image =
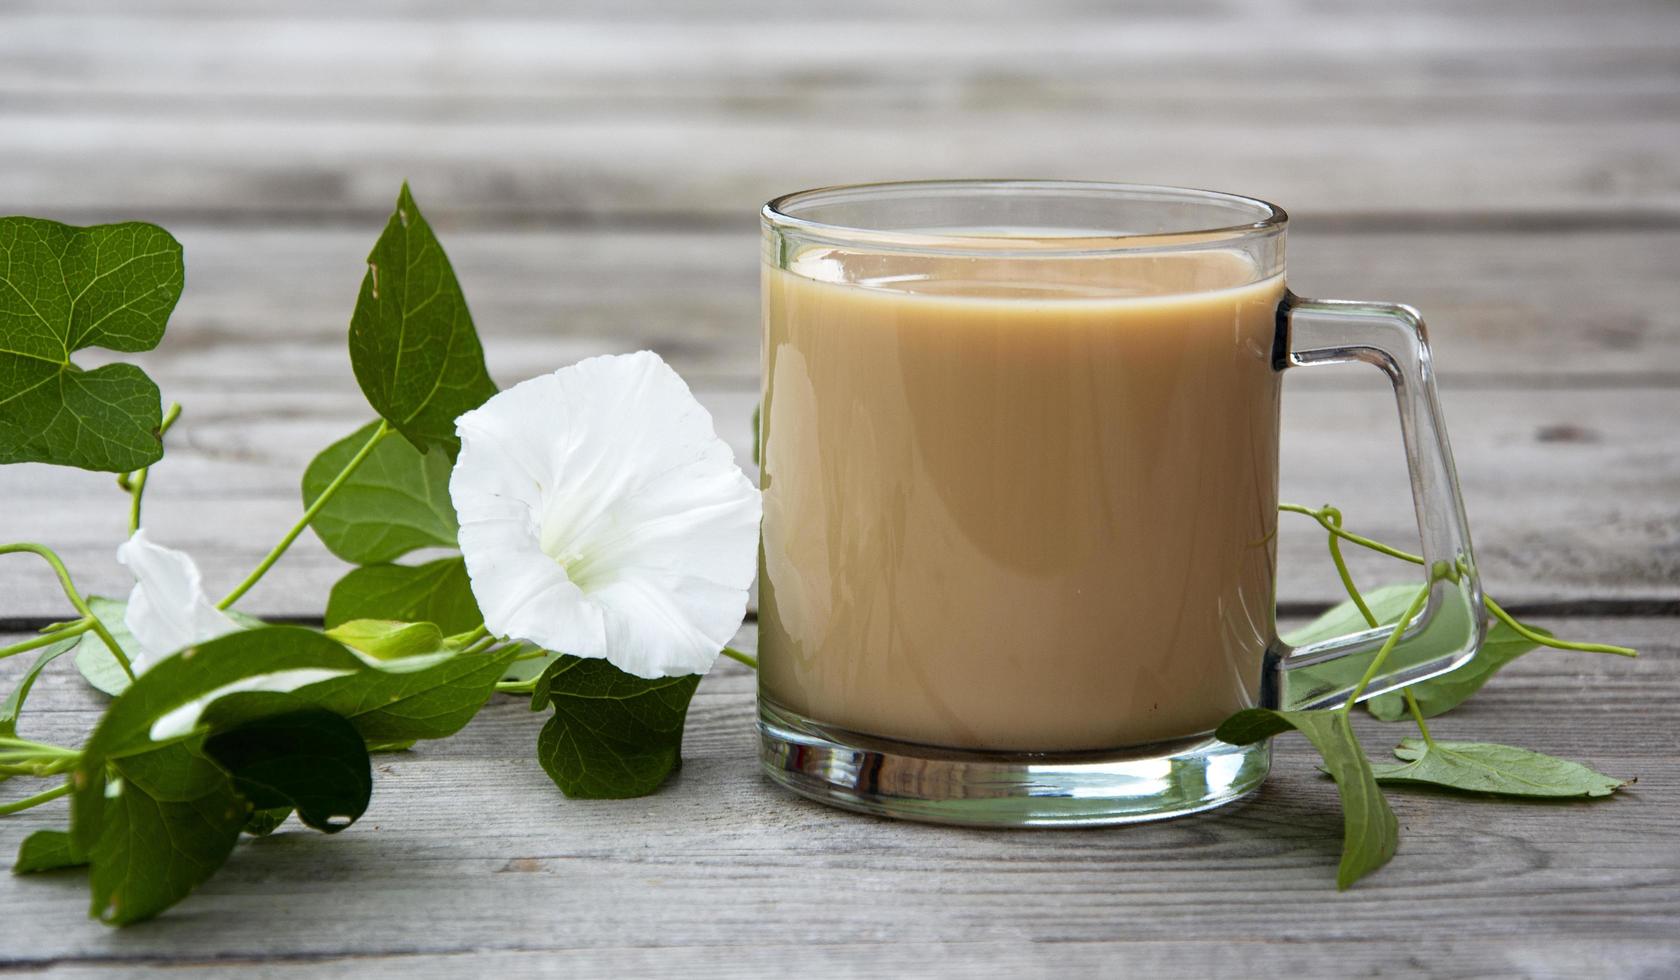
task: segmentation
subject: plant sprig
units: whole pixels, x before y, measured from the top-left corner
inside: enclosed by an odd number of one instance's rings
[[[71,798],[69,827],[36,831],[22,842],[15,872],[88,866],[92,915],[114,925],[140,921],[177,903],[228,859],[240,834],[267,835],[292,817],[326,834],[342,831],[364,812],[374,785],[368,755],[454,734],[498,691],[529,696],[534,710],[552,709],[535,740],[536,758],[567,796],[617,798],[654,792],[676,770],[697,674],[644,681],[601,660],[573,658],[493,634],[472,593],[449,496],[450,462],[460,450],[453,421],[496,393],[453,267],[406,185],[371,254],[348,331],[349,360],[376,418],[319,452],[301,479],[300,515],[256,565],[215,604],[232,631],[144,661],[125,601],[81,594],[55,552],[35,542],[0,545],[0,554],[34,554],[52,569],[75,616],[1,649],[0,658],[35,652],[34,661],[0,709],[0,778],[50,781],[0,806],[4,815]],[[0,281],[40,303],[34,319],[0,308],[0,361],[33,378],[62,381],[0,405],[0,462],[32,460],[114,471],[127,498],[130,535],[143,527],[143,501],[167,434],[183,415],[136,366],[119,363],[84,372],[69,359],[80,348],[145,351],[159,342],[184,280],[179,246],[163,229],[136,223],[78,228],[32,218],[0,218],[0,255],[13,259]],[[1425,719],[1463,702],[1504,664],[1538,646],[1633,655],[1626,647],[1565,641],[1520,623],[1487,598],[1499,634],[1463,669],[1368,701],[1378,718],[1411,714],[1421,734],[1394,749],[1398,762],[1371,763],[1354,733],[1352,706],[1404,644],[1403,630],[1428,598],[1428,584],[1359,591],[1341,552],[1347,542],[1417,565],[1422,558],[1345,530],[1340,510],[1284,504],[1325,527],[1330,557],[1349,598],[1349,614],[1370,628],[1394,626],[1342,707],[1325,711],[1250,710],[1227,720],[1217,734],[1230,741],[1255,741],[1292,729],[1307,736],[1336,780],[1344,814],[1343,888],[1388,861],[1398,844],[1398,824],[1378,784],[1526,796],[1604,796],[1623,784],[1577,764],[1509,747],[1436,740]],[[353,567],[330,589],[322,630],[270,625],[234,609],[307,530]],[[114,696],[79,748],[19,737],[18,722],[37,678],[68,652],[90,683]],[[112,318],[111,329],[81,329],[89,311]],[[725,646],[720,653],[756,670],[754,655]],[[1431,569],[1430,583],[1454,572]]]
[[[1311,517],[1327,532],[1328,553],[1348,597],[1347,608],[1333,609],[1296,638],[1323,638],[1343,631],[1323,626],[1344,621],[1351,609],[1372,629],[1391,624],[1391,631],[1342,705],[1330,710],[1291,711],[1257,708],[1238,712],[1220,726],[1216,736],[1241,745],[1294,728],[1307,735],[1338,785],[1344,816],[1343,853],[1337,883],[1343,889],[1390,861],[1398,845],[1397,826],[1378,785],[1440,789],[1495,796],[1569,798],[1604,797],[1630,782],[1603,775],[1585,766],[1525,749],[1489,743],[1444,742],[1434,739],[1415,689],[1423,690],[1438,715],[1467,699],[1503,665],[1535,647],[1638,656],[1631,648],[1607,644],[1564,641],[1518,622],[1489,596],[1482,600],[1499,625],[1526,645],[1508,645],[1494,653],[1492,634],[1468,663],[1447,674],[1403,687],[1398,694],[1419,732],[1419,739],[1405,739],[1393,750],[1400,763],[1370,764],[1350,722],[1352,709],[1401,642],[1406,629],[1424,607],[1436,580],[1456,578],[1454,570],[1438,562],[1423,585],[1385,586],[1380,602],[1372,603],[1356,586],[1340,547],[1342,540],[1417,566],[1425,559],[1344,529],[1341,510],[1329,505],[1315,509],[1283,502],[1278,509]],[[1397,713],[1373,710],[1383,720],[1397,720]]]

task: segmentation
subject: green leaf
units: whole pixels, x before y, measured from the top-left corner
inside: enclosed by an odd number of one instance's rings
[[[307,702],[290,694],[251,693],[226,696],[205,712],[205,721],[215,730],[204,740],[203,753],[231,775],[235,789],[258,810],[295,809],[304,825],[332,834],[348,827],[365,812],[372,792],[371,767],[365,742],[351,723],[331,712],[310,707],[273,714],[276,705],[302,705]]]
[[[443,634],[436,625],[428,622],[406,622],[378,619],[355,619],[326,630],[326,635],[347,646],[380,660],[392,660],[440,651],[443,647]]]
[[[1408,686],[1425,717],[1433,717],[1448,712],[1470,698],[1499,670],[1522,655],[1537,649],[1540,645],[1523,637],[1502,621],[1495,619],[1481,648],[1464,664],[1447,673],[1433,677]],[[1402,694],[1396,690],[1366,702],[1371,714],[1384,721],[1402,720],[1408,715]],[[1536,629],[1540,633],[1550,636],[1546,631]]]
[[[76,648],[75,659],[76,667],[89,684],[105,694],[116,696],[128,687],[129,680],[121,666],[100,637],[92,632],[81,634]],[[115,640],[132,663],[138,655],[139,649],[138,643],[127,628],[125,621],[127,602],[96,596],[90,596],[87,600],[90,609]]]
[[[177,903],[224,864],[250,814],[250,805],[238,796],[226,774],[184,743],[176,743],[142,754],[111,760],[120,777],[114,798],[106,799],[102,789],[99,801],[106,808],[97,842],[90,850],[92,901],[90,915],[117,926],[146,919]]]
[[[516,659],[507,666],[502,679],[502,683],[529,683],[531,692],[536,690],[537,682],[549,666],[565,655],[549,651],[540,651],[541,656],[531,656],[526,659]],[[517,656],[522,657],[540,652],[535,646],[521,644]]]
[[[1214,735],[1221,740],[1238,745],[1256,742],[1293,728],[1305,735],[1321,756],[1325,768],[1336,780],[1344,818],[1344,840],[1337,881],[1338,888],[1344,890],[1362,877],[1390,861],[1398,845],[1398,823],[1373,777],[1372,768],[1356,737],[1348,717],[1340,711],[1284,711],[1256,708],[1237,712],[1220,725]]]
[[[146,751],[155,745],[149,734],[158,718],[191,703],[210,700],[284,680],[297,685],[290,693],[308,704],[344,717],[369,743],[448,736],[466,724],[488,698],[513,653],[465,654],[449,650],[378,664],[370,663],[321,633],[297,627],[267,626],[211,640],[158,662],[110,704],[85,746],[73,777],[72,830],[79,846],[91,847],[103,822],[104,765],[112,757]]]
[[[533,711],[552,703],[555,715],[544,725],[538,740],[538,759],[552,779],[569,798],[625,798],[651,794],[678,765],[687,708],[700,679],[698,675],[646,680],[625,673],[604,660],[563,656],[548,667],[533,694]]]
[[[381,441],[312,519],[311,525],[331,553],[348,562],[363,565],[389,561],[416,549],[433,546],[455,548],[459,526],[447,491],[451,466],[448,454],[438,447],[423,454],[403,439],[387,438]],[[376,420],[326,448],[309,465],[302,479],[303,506],[307,509],[374,435],[380,425]]]
[[[138,222],[80,227],[29,217],[0,217],[0,393],[0,463],[33,461],[124,473],[155,463],[162,455],[160,396],[156,385],[137,366],[115,362],[86,371],[71,361],[72,354],[92,346],[131,354],[156,347],[185,282],[181,246],[164,229]]]
[[[60,656],[75,648],[79,637],[71,637],[43,648],[32,665],[24,674],[13,692],[0,707],[0,735],[16,736],[18,718],[23,704],[39,675],[45,667]]]
[[[20,847],[17,859],[12,869],[14,874],[26,874],[85,866],[88,862],[86,855],[78,853],[73,846],[69,832],[44,829],[36,831],[25,838]]]
[[[438,446],[452,458],[460,447],[454,426],[456,417],[481,404],[497,391],[484,366],[482,349],[452,266],[404,183],[395,210],[368,259],[368,265],[349,330],[349,348],[354,373],[371,406],[422,452]]]
[[[93,632],[82,634],[76,647],[75,664],[88,683],[100,691],[112,696],[120,695],[129,685],[129,678],[102,639]],[[127,601],[91,596],[87,601],[96,618],[102,623],[132,664],[142,654],[138,642],[126,626]],[[249,629],[265,625],[262,620],[228,609],[225,614],[237,623]]]
[[[265,837],[276,831],[291,815],[293,811],[289,806],[280,808],[262,809],[253,811],[243,828],[243,832],[254,837]]]
[[[1284,641],[1293,646],[1300,646],[1366,630],[1371,627],[1350,599],[1336,605],[1309,624],[1283,636]],[[1406,610],[1419,592],[1421,582],[1413,583],[1391,584],[1361,592],[1379,625],[1393,625]]]
[[[332,587],[325,615],[326,626],[334,627],[355,619],[380,619],[435,623],[447,636],[475,629],[484,621],[473,597],[464,561],[458,557],[412,566],[385,564],[353,569]]]
[[[1417,784],[1454,789],[1468,792],[1520,797],[1559,798],[1604,797],[1632,781],[1613,778],[1575,762],[1516,747],[1491,743],[1436,741],[1432,746],[1417,738],[1405,738],[1393,752],[1403,763],[1380,763],[1373,766],[1374,776],[1381,783]]]

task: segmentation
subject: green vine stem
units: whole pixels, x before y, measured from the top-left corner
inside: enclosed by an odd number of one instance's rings
[[[1314,519],[1334,537],[1357,544],[1370,550],[1413,564],[1425,565],[1424,559],[1420,556],[1405,552],[1382,543],[1347,531],[1340,526],[1338,513],[1331,507],[1315,509],[1296,504],[1280,503],[1278,510],[1305,515]],[[1636,657],[1638,652],[1625,646],[1567,641],[1536,632],[1521,624],[1489,597],[1484,595],[1484,604],[1490,613],[1526,639],[1550,648],[1583,652],[1607,653],[1621,656]],[[1335,512],[1338,518],[1333,521],[1327,512]]]
[[[50,549],[38,544],[22,542],[0,545],[0,555],[14,553],[27,553],[36,555],[46,561],[53,569],[68,600],[112,653],[117,662],[131,681],[136,677],[127,656],[105,626],[95,617],[90,608],[75,586],[67,570],[57,555]],[[61,631],[51,634],[54,638],[62,638],[68,631]]]
[[[1406,705],[1414,720],[1427,747],[1433,748],[1435,744],[1428,725],[1418,703],[1409,686],[1401,689]]]
[[[1397,645],[1406,627],[1427,603],[1434,581],[1433,575],[1431,580],[1425,583],[1406,610],[1397,621],[1389,635],[1377,652],[1363,675],[1350,693],[1346,701],[1338,710],[1345,716],[1350,715],[1353,707],[1370,683],[1376,676],[1392,651]]]
[[[250,590],[290,547],[319,512],[383,440],[394,433],[387,422],[383,420],[366,443],[323,490],[294,525],[246,578],[217,604],[218,609],[226,610]]]
[[[130,491],[131,497],[129,532],[131,536],[140,527],[142,500],[146,486],[149,467],[144,467],[134,473],[124,486],[125,481],[119,479],[119,485]],[[182,410],[180,404],[172,402],[163,418],[157,431],[160,441],[179,416]]]
[[[92,629],[95,620],[84,619],[76,621],[71,625],[52,632],[45,633],[17,643],[0,648],[0,659],[26,652],[86,633]]]
[[[755,670],[758,670],[758,660],[752,655],[735,649],[731,647],[726,646],[720,651],[721,654],[747,666]]]
[[[485,636],[467,645],[462,651],[462,655],[476,655],[485,653],[497,645],[500,641],[496,637]]]
[[[71,791],[71,784],[67,782],[52,789],[0,806],[0,815],[8,815],[26,810],[66,795]]]
[[[1379,624],[1376,618],[1353,581],[1340,547],[1340,540],[1334,532],[1327,535],[1328,550],[1341,582],[1354,605],[1371,628],[1376,628]],[[1323,509],[1328,520],[1337,528],[1341,528],[1342,516],[1338,509],[1326,505]]]
[[[1341,581],[1351,600],[1371,628],[1379,627],[1378,621],[1354,583],[1346,564],[1340,548],[1340,538],[1334,533],[1327,533],[1328,549]],[[1401,693],[1425,743],[1430,747],[1434,746],[1432,735],[1418,703],[1409,686],[1401,688]],[[1327,505],[1323,509],[1326,519],[1337,528],[1341,527],[1342,517],[1340,510]],[[1405,620],[1395,626],[1398,633]]]
[[[13,775],[34,776],[38,777],[59,774],[73,769],[79,761],[81,753],[76,750],[9,736],[0,736],[0,774],[0,778]]]

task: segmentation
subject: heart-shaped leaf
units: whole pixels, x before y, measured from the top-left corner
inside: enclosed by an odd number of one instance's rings
[[[372,565],[352,570],[332,587],[325,615],[326,626],[333,627],[355,619],[380,619],[435,623],[444,634],[451,635],[474,629],[484,621],[472,593],[464,561],[457,557],[411,566],[390,564]]]
[[[97,802],[103,809],[97,841],[90,849],[92,902],[90,914],[109,924],[120,925],[151,918],[186,896],[224,864],[251,812],[250,804],[239,796],[225,773],[186,744],[178,742],[150,751],[109,761],[119,776],[110,799],[102,788]]]
[[[356,619],[326,630],[326,635],[353,649],[379,660],[390,660],[438,652],[444,648],[442,632],[436,625],[428,622],[411,623],[390,620]]]
[[[452,458],[460,449],[453,423],[461,414],[480,405],[497,390],[484,365],[482,349],[452,265],[404,183],[393,214],[368,259],[368,265],[349,329],[350,357],[357,380],[372,407],[422,452],[439,446]]]
[[[75,664],[88,683],[101,692],[113,696],[121,694],[130,684],[128,676],[102,639],[95,633],[89,632],[81,635],[76,647]],[[87,601],[95,617],[102,623],[132,664],[140,658],[138,642],[126,626],[127,601],[91,595]],[[225,612],[228,617],[247,629],[265,626],[262,620],[230,609]]]
[[[275,713],[276,707],[307,704],[302,699],[287,694],[238,694],[224,698],[205,713],[205,721],[214,731],[205,739],[202,752],[231,776],[235,790],[261,812],[294,808],[305,825],[330,834],[346,829],[365,812],[372,793],[371,765],[364,740],[350,723],[332,712],[308,707]]]
[[[1523,637],[1502,620],[1495,620],[1489,629],[1484,643],[1467,662],[1451,671],[1408,686],[1426,718],[1446,713],[1470,698],[1502,668],[1519,657],[1539,648],[1539,644]],[[1403,720],[1408,714],[1402,694],[1398,691],[1380,695],[1365,704],[1372,715],[1384,721]],[[1539,633],[1551,635],[1544,630],[1535,629]]]
[[[421,547],[456,547],[458,527],[448,492],[451,465],[447,453],[437,447],[423,454],[404,439],[387,438],[380,442],[314,516],[310,523],[327,548],[343,560],[356,564],[384,563]],[[310,463],[302,479],[302,502],[307,509],[376,433],[379,423],[374,421],[326,448]]]
[[[1250,744],[1293,728],[1305,735],[1322,757],[1324,768],[1336,779],[1344,820],[1344,842],[1337,880],[1338,888],[1345,890],[1357,880],[1389,862],[1398,845],[1398,824],[1373,776],[1372,769],[1346,715],[1339,711],[1284,711],[1256,708],[1237,712],[1219,726],[1215,737],[1232,744]]]
[[[14,874],[25,874],[79,867],[88,864],[88,857],[74,848],[70,835],[67,831],[44,829],[34,832],[25,838],[20,847],[18,856],[12,870]]]
[[[1512,661],[1539,647],[1499,620],[1495,620],[1489,629],[1483,644],[1469,661],[1453,670],[1408,686],[1427,718],[1448,712],[1470,698],[1499,670]],[[1306,626],[1284,636],[1286,642],[1298,646],[1363,630],[1370,626],[1351,599],[1335,606]],[[1362,593],[1379,625],[1393,625],[1418,593],[1416,584],[1391,584]],[[1402,693],[1395,691],[1372,697],[1365,705],[1372,715],[1384,721],[1398,721],[1408,716]],[[1405,640],[1396,649],[1404,649]]]
[[[242,832],[254,837],[263,837],[271,834],[280,827],[293,812],[290,807],[253,810]]]
[[[545,770],[568,798],[626,798],[651,794],[678,765],[687,709],[700,678],[696,675],[646,680],[623,672],[605,660],[564,656],[552,663],[539,679],[531,704],[534,711],[552,703],[554,714],[539,733],[538,757]]]
[[[1393,752],[1402,763],[1379,763],[1372,767],[1377,782],[1441,787],[1469,792],[1518,797],[1543,798],[1606,797],[1629,782],[1604,775],[1582,764],[1521,748],[1493,743],[1435,741],[1432,745],[1417,738],[1405,738]]]
[[[160,396],[156,385],[137,366],[116,362],[85,371],[70,359],[79,350],[95,347],[121,352],[142,352],[156,347],[185,282],[181,246],[169,233],[153,225],[133,222],[81,228],[29,217],[0,217],[0,463],[33,461],[120,472],[146,467],[162,457]]]
[[[297,627],[267,626],[214,639],[159,661],[111,703],[84,747],[73,778],[72,829],[78,846],[91,847],[101,830],[106,762],[111,758],[134,755],[202,725],[201,711],[227,696],[247,691],[286,691],[308,704],[346,718],[369,744],[450,735],[462,727],[488,698],[514,652],[471,654],[449,651],[372,664],[321,633]]]
[[[1301,646],[1366,630],[1371,626],[1350,599],[1335,605],[1310,623],[1286,634],[1281,638],[1293,646]],[[1393,625],[1418,595],[1419,583],[1399,583],[1381,586],[1370,590],[1362,590],[1362,596],[1380,625]]]

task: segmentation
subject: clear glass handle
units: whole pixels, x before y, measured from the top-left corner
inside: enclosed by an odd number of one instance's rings
[[[1358,361],[1375,365],[1391,379],[1396,396],[1425,562],[1434,579],[1429,599],[1360,700],[1455,668],[1473,656],[1485,637],[1487,620],[1452,456],[1440,410],[1424,323],[1417,311],[1407,306],[1371,302],[1305,299],[1287,293],[1279,312],[1275,362],[1278,369]],[[1280,642],[1272,654],[1266,701],[1286,709],[1325,708],[1342,704],[1392,630],[1385,626],[1294,648]]]

